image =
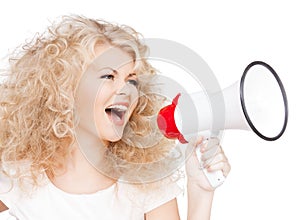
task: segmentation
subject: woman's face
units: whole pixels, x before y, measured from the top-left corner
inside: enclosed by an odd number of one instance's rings
[[[87,70],[82,77],[77,90],[77,104],[79,119],[78,131],[90,135],[96,136],[106,144],[120,140],[123,134],[124,128],[137,104],[138,99],[137,78],[137,74],[133,71],[134,63],[131,56],[127,53],[118,48],[105,45],[96,47],[96,54],[97,56],[92,63],[88,66]]]

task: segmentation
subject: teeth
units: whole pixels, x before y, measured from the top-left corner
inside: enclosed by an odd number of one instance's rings
[[[119,111],[126,111],[128,108],[126,106],[122,105],[113,105],[109,107],[109,109],[113,109]]]

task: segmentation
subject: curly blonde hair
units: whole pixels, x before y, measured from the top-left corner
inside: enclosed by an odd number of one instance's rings
[[[150,77],[154,76],[156,71],[145,59],[148,49],[142,42],[140,34],[130,27],[117,25],[100,20],[89,19],[81,16],[63,16],[61,20],[49,27],[44,34],[36,36],[34,40],[26,44],[9,58],[9,69],[4,72],[5,78],[0,87],[0,164],[7,175],[16,178],[21,182],[26,178],[23,173],[28,173],[34,184],[38,185],[40,174],[46,172],[54,175],[56,168],[63,167],[71,151],[74,140],[76,98],[75,91],[81,76],[87,67],[95,57],[95,45],[107,43],[113,46],[118,47],[130,54],[135,62],[135,68],[139,76],[143,75]],[[133,173],[142,179],[152,173],[162,172],[162,170],[168,170],[167,166],[172,166],[174,159],[170,152],[174,145],[171,141],[163,138],[151,122],[150,118],[156,115],[164,100],[150,91],[154,90],[151,84],[147,83],[147,77],[139,82],[139,90],[143,95],[139,97],[139,102],[126,128],[122,140],[109,145],[106,152],[108,160],[107,172],[113,172],[120,176],[125,174],[130,177]],[[147,166],[136,168],[136,164],[156,164],[153,166]],[[151,138],[147,138],[147,148],[143,147],[145,139],[151,133]],[[19,164],[24,161],[28,166],[21,167],[13,164]]]

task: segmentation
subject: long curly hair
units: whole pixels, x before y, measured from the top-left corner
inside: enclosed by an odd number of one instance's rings
[[[148,47],[143,43],[141,35],[130,27],[110,23],[100,20],[90,19],[80,16],[63,16],[59,21],[52,24],[45,33],[38,35],[32,40],[21,47],[12,54],[9,60],[9,68],[3,73],[4,77],[0,89],[0,165],[2,169],[8,176],[18,179],[20,183],[29,177],[35,185],[39,184],[39,174],[46,172],[54,175],[57,168],[63,167],[72,150],[72,144],[75,140],[76,99],[75,95],[76,87],[83,73],[95,57],[95,46],[104,43],[120,48],[130,54],[135,62],[135,69],[141,79],[138,88],[141,94],[138,104],[126,126],[123,138],[119,141],[109,145],[106,152],[108,160],[107,172],[113,172],[120,176],[126,176],[139,175],[141,180],[145,177],[149,177],[149,173],[167,172],[174,162],[174,155],[170,153],[174,147],[174,143],[164,138],[153,125],[151,118],[155,116],[163,103],[164,99],[152,93],[154,86],[147,80],[155,75],[156,71],[145,58],[148,52]],[[153,164],[150,166],[136,166],[136,164]],[[148,147],[144,148],[146,140]],[[20,166],[23,161],[26,166]]]

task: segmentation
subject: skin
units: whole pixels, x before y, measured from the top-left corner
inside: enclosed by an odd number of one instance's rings
[[[0,212],[8,210],[8,208],[0,199]]]
[[[137,104],[138,94],[136,86],[137,76],[134,72],[134,64],[131,57],[121,49],[113,48],[108,45],[104,45],[96,47],[96,54],[99,56],[95,59],[103,62],[94,62],[83,76],[77,90],[78,97],[77,101],[78,113],[80,119],[77,131],[77,141],[74,146],[71,159],[67,162],[66,171],[61,175],[54,176],[51,180],[55,186],[66,192],[75,194],[88,193],[93,193],[107,188],[116,182],[115,180],[104,175],[97,171],[86,158],[80,149],[81,144],[98,146],[100,142],[105,146],[110,142],[119,141],[123,134],[124,128]],[[208,182],[204,174],[199,168],[199,162],[194,152],[186,162],[187,176],[188,214],[187,219],[191,220],[196,219],[206,220],[210,218],[214,190]],[[179,220],[180,218],[178,209],[177,200],[174,199],[145,214],[145,220]],[[230,171],[230,166],[221,146],[216,146],[216,153],[209,157],[203,156],[202,160],[206,169],[210,172],[221,170],[226,177]],[[114,123],[104,110],[115,103],[125,103],[128,108],[125,115],[123,123]],[[202,138],[200,137],[193,144],[194,147],[200,145],[202,154],[209,151],[208,146],[202,143]],[[87,123],[92,121],[95,123]]]
[[[137,104],[138,98],[138,91],[136,85],[137,81],[137,77],[133,70],[134,64],[131,57],[120,49],[111,47],[108,45],[103,45],[96,48],[97,57],[94,61],[83,75],[77,90],[77,98],[78,114],[80,119],[76,133],[77,138],[72,155],[72,159],[68,161],[67,168],[67,172],[55,177],[51,180],[57,187],[69,193],[92,193],[106,188],[115,183],[115,180],[104,175],[92,166],[80,149],[86,150],[85,146],[97,146],[102,143],[104,147],[110,142],[114,142],[120,140],[123,134],[124,128]],[[116,124],[105,111],[106,108],[116,104],[128,106],[122,124]],[[106,149],[100,147],[103,151]]]
[[[211,186],[207,180],[203,171],[199,169],[199,163],[196,154],[194,150],[192,154],[188,159],[186,163],[186,167],[187,181],[188,213],[187,220],[209,220],[211,212],[213,198],[215,189],[211,187]],[[214,146],[209,146],[203,143],[203,138],[199,137],[193,144],[196,150],[196,146],[200,146],[201,151],[202,155],[202,160],[206,169],[210,172],[221,170],[225,178],[229,173],[231,168],[225,155],[220,145]],[[178,208],[176,198],[157,208],[146,214],[146,220],[162,220],[164,219],[177,220],[181,219],[178,213]],[[215,153],[208,158],[205,153],[209,152],[212,148],[216,148]]]
[[[97,58],[92,63],[82,77],[77,90],[77,102],[79,118],[80,118],[77,134],[84,132],[90,134],[88,138],[91,139],[101,139],[104,145],[106,145],[110,142],[114,142],[120,140],[123,134],[124,128],[137,104],[138,99],[137,80],[137,76],[133,69],[135,67],[131,57],[120,49],[106,45],[96,47]],[[105,109],[114,104],[126,105],[128,109],[125,116],[124,122],[120,125],[112,122],[105,111]],[[90,113],[94,111],[94,115]]]

